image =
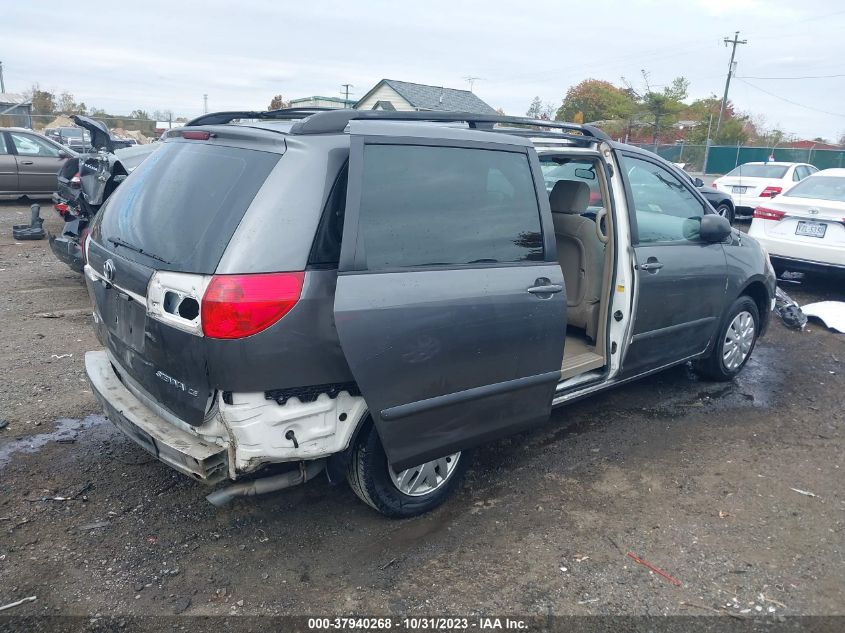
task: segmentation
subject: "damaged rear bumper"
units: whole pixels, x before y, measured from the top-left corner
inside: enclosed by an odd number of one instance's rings
[[[173,468],[195,479],[208,484],[213,484],[228,478],[227,449],[205,441],[201,438],[176,427],[150,410],[122,383],[105,351],[92,351],[85,354],[85,366],[94,394],[103,407],[107,416],[114,425],[142,448]]]
[[[82,272],[84,267],[82,252],[78,238],[66,235],[58,235],[48,232],[48,237],[51,250],[58,259],[66,264],[72,269],[77,272]]]

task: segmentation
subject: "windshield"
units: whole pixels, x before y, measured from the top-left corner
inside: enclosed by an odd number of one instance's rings
[[[787,197],[821,199],[841,202],[845,202],[845,177],[815,175],[805,179],[787,191],[783,195]]]
[[[725,175],[730,176],[780,179],[784,177],[788,169],[788,166],[778,165],[754,164],[745,164],[737,167]]]
[[[61,130],[61,135],[64,137],[83,138],[83,130],[78,128],[67,128]],[[85,138],[89,138],[87,134],[84,134]]]
[[[123,243],[120,255],[150,266],[149,257],[157,261],[155,267],[169,270],[207,274],[213,272],[234,232],[259,189],[280,158],[279,154],[202,143],[184,142],[167,142],[151,153],[114,192],[100,215],[99,229],[95,230],[104,245]]]

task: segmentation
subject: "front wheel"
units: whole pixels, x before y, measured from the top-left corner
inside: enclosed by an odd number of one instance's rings
[[[443,503],[459,485],[469,467],[470,455],[465,451],[442,457],[408,469],[397,472],[390,466],[374,425],[369,424],[358,439],[347,468],[347,479],[352,489],[361,500],[388,517],[403,518],[418,515],[433,509]]]
[[[716,212],[721,216],[727,219],[729,223],[733,224],[735,218],[735,214],[733,209],[730,205],[726,203],[722,203],[716,207]]]
[[[742,296],[733,303],[721,325],[711,355],[696,362],[696,371],[706,378],[718,381],[728,381],[737,375],[749,359],[757,339],[760,320],[757,305],[750,297]]]

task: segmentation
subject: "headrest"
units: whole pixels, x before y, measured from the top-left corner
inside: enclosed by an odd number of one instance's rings
[[[586,211],[589,203],[590,190],[588,185],[583,182],[568,180],[559,180],[555,184],[550,194],[550,204],[552,213],[575,214],[581,214]]]

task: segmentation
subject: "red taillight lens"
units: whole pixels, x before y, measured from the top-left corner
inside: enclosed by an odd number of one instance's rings
[[[202,299],[201,312],[203,332],[208,338],[235,339],[253,335],[269,327],[288,313],[300,299],[305,272],[240,275],[217,275],[213,277]]]
[[[209,140],[211,134],[206,131],[184,131],[180,133],[181,137],[186,139],[193,140]]]
[[[64,216],[68,211],[68,207],[67,203],[61,202],[62,203],[58,203],[54,204],[54,207],[57,212],[62,216]]]
[[[772,198],[781,193],[782,191],[782,187],[768,186],[761,192],[759,197],[767,197]]]
[[[753,218],[778,221],[783,219],[785,217],[786,213],[782,211],[761,207],[757,207],[754,211]]]

